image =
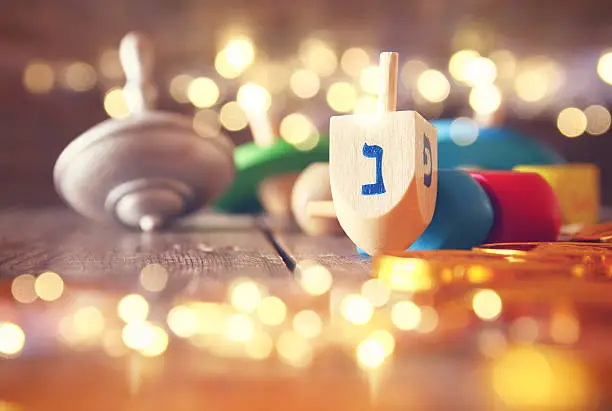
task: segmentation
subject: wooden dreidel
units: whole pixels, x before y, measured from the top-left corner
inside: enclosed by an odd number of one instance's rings
[[[329,163],[313,163],[303,170],[297,179],[293,188],[291,200],[291,206],[294,218],[301,229],[307,234],[312,236],[333,235],[342,233],[342,229],[337,219],[332,199],[329,174]]]
[[[435,209],[438,180],[437,134],[435,127],[414,111],[395,111],[397,95],[397,53],[381,53],[380,70],[381,76],[378,115],[373,117],[353,115],[331,117],[330,125],[330,180],[334,206],[341,226],[352,241],[370,255],[404,251],[419,237],[430,223]]]
[[[521,165],[514,168],[516,171],[537,173],[547,181],[554,191],[559,201],[563,225],[578,225],[584,227],[599,223],[600,193],[599,170],[594,164],[564,164],[562,165]]]
[[[193,130],[191,117],[152,110],[156,94],[152,79],[153,54],[151,44],[140,34],[130,33],[121,41],[120,58],[126,77],[124,94],[131,115],[123,119],[109,119],[89,129],[66,147],[55,164],[54,179],[56,189],[63,199],[77,211],[85,216],[102,221],[115,220],[129,227],[136,227],[146,231],[158,228],[178,217],[192,212],[218,196],[228,187],[234,177],[233,144],[223,135],[203,139]]]

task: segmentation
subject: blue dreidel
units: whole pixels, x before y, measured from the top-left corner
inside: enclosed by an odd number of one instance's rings
[[[466,136],[474,132],[473,127],[458,123],[452,124],[456,120],[445,119],[432,121],[438,133],[438,152],[440,169],[451,169],[463,167],[475,167],[490,170],[510,170],[521,164],[543,165],[550,164],[562,164],[566,162],[559,154],[549,147],[536,140],[509,128],[499,127],[479,128],[476,140],[470,144],[463,146],[458,144],[454,141],[465,141],[470,139]],[[454,135],[451,139],[451,130]]]
[[[485,191],[467,172],[460,170],[438,170],[438,186],[436,206],[432,221],[424,232],[408,249],[413,251],[447,249],[470,249],[484,241],[493,225],[494,217],[492,205]],[[358,249],[360,254],[367,255],[363,250]]]

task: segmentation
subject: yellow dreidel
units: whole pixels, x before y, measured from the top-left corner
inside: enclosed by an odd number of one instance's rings
[[[421,235],[431,221],[435,207],[437,192],[437,135],[435,127],[414,111],[396,111],[398,53],[382,53],[380,57],[380,73],[379,114],[374,116],[350,115],[332,117],[330,121],[330,178],[333,201],[339,222],[346,233],[355,244],[370,255],[404,251]]]
[[[588,164],[576,163],[574,164],[544,165],[521,165],[514,168],[515,171],[534,172],[539,174],[550,184],[558,198],[562,216],[562,225],[590,226],[599,222],[600,193],[599,170],[594,164]]]

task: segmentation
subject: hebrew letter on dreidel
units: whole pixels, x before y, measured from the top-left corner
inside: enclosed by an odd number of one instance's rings
[[[380,75],[379,112],[376,117],[351,115],[332,117],[330,123],[330,179],[334,208],[341,226],[354,243],[371,255],[383,253],[404,251],[421,235],[432,219],[437,195],[437,136],[435,128],[414,111],[395,111],[397,86],[397,53],[381,53]]]

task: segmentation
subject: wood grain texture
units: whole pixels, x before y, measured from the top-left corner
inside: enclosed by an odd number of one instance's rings
[[[14,276],[25,273],[38,274],[46,269],[60,273],[67,281],[90,283],[102,282],[128,287],[136,285],[139,272],[147,264],[158,263],[165,267],[178,284],[201,278],[214,282],[224,282],[239,276],[250,276],[257,279],[290,279],[290,273],[277,253],[249,217],[227,217],[208,213],[200,214],[170,230],[158,233],[141,233],[116,226],[92,223],[67,209],[43,209],[0,212],[0,276]]]

